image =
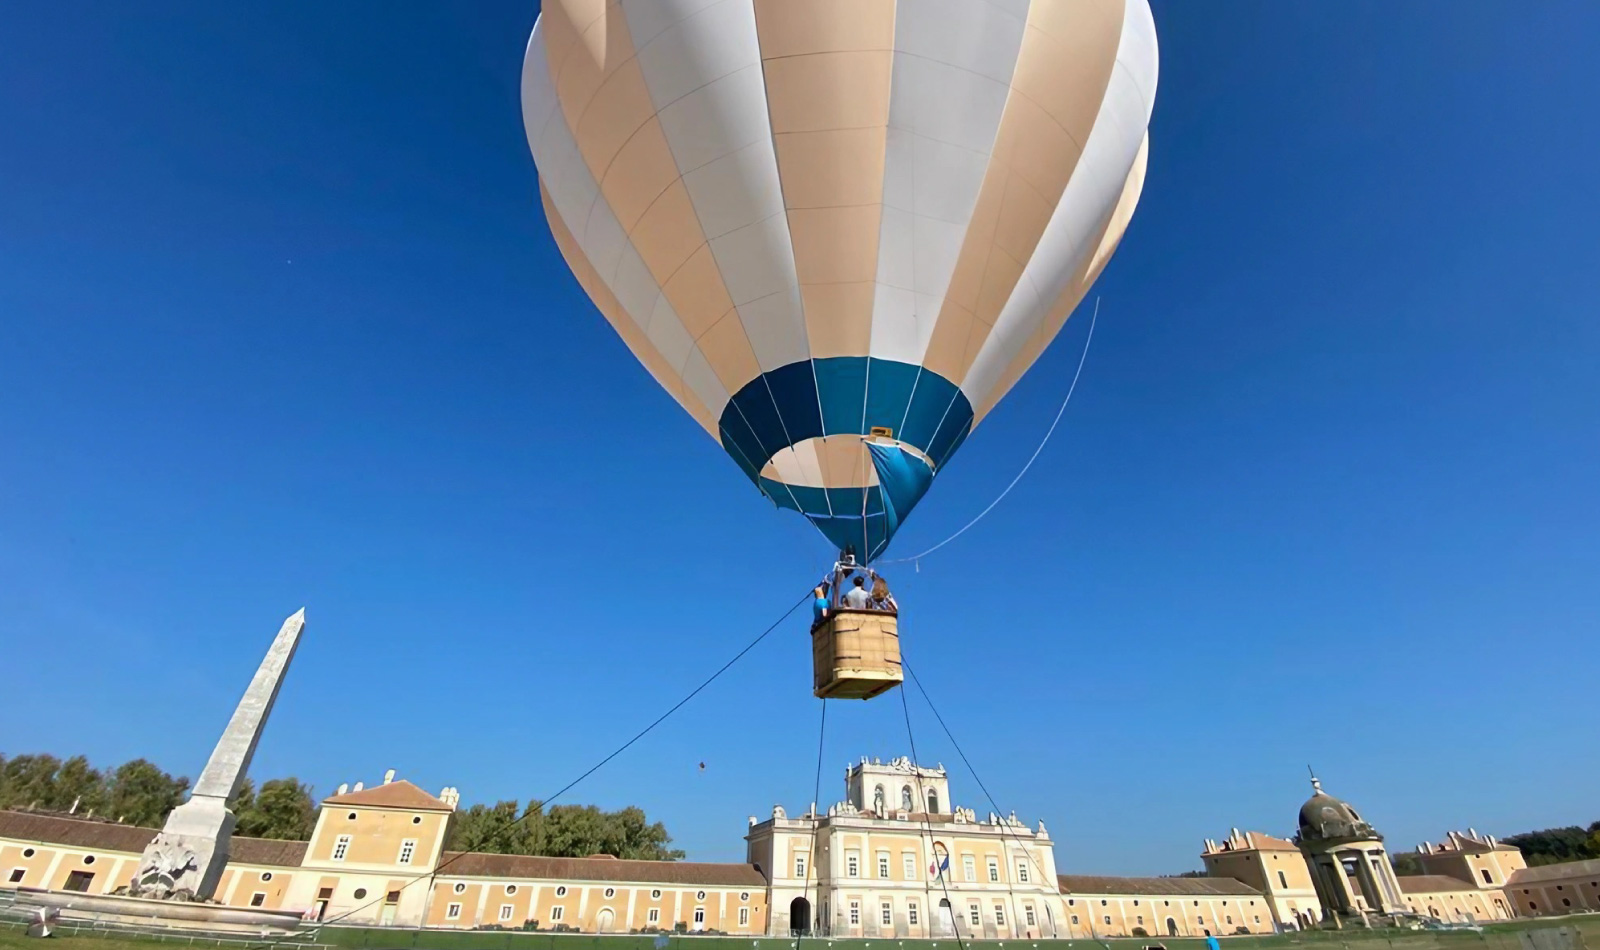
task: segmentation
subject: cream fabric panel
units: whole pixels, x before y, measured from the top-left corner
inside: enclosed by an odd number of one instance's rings
[[[1082,155],[1022,275],[961,384],[974,406],[983,406],[1009,364],[1048,316],[1051,307],[1069,290],[1076,275],[1087,269],[1137,162],[1153,105],[1145,90],[1154,90],[1156,62],[1154,25],[1144,0],[1126,0],[1116,63]]]
[[[630,154],[630,144],[642,141],[640,133],[616,145],[608,170],[615,186],[610,195],[625,207],[639,211],[631,234],[622,226],[570,126],[570,108],[561,101],[560,89],[605,89],[608,76],[625,76],[627,30],[598,15],[579,25],[560,13],[583,4],[550,4],[530,40],[523,73],[524,120],[553,218],[557,218],[583,264],[563,249],[576,274],[587,268],[603,286],[603,296],[585,284],[592,297],[613,302],[617,311],[601,310],[656,377],[671,377],[673,383],[662,382],[687,408],[692,397],[696,418],[715,435],[715,420],[728,400],[728,388],[713,374],[685,371],[694,338],[662,288],[658,274],[676,274],[674,236],[684,233],[666,212],[674,207],[670,191],[683,188],[668,175],[656,175],[654,180],[672,182],[643,209],[629,199],[641,176],[615,167]],[[562,65],[587,79],[566,81],[563,66],[551,62],[552,38],[567,37]],[[590,59],[593,49],[603,49],[611,67],[608,75]],[[647,132],[653,117],[634,124],[635,133]],[[616,138],[599,129],[593,143]],[[649,261],[638,252],[640,241],[651,252]],[[607,11],[614,16],[620,8],[613,6]],[[656,160],[667,153],[657,149]]]
[[[1031,4],[993,154],[924,361],[927,368],[961,385],[1017,284],[1077,166],[1111,76],[1124,19],[1124,0],[1062,0]]]
[[[883,190],[883,208],[870,348],[871,356],[913,363],[921,362],[945,296],[989,164],[1024,31],[1024,18],[993,5],[962,0],[922,0],[898,4],[895,25],[895,46]]]
[[[862,355],[869,345],[880,220],[895,11],[894,0],[754,0],[769,113],[797,279],[804,312],[809,356]]]
[[[734,311],[761,372],[808,358],[809,353],[767,109],[754,8],[749,0],[720,0],[665,26],[640,54],[645,75],[702,232],[710,239],[709,256],[727,293],[716,321]],[[750,364],[740,357],[735,365],[713,359],[723,383],[733,391],[749,379],[736,379]]]
[[[541,185],[540,196],[554,239],[581,286],[632,352],[645,366],[658,383],[671,394],[707,433],[715,439],[719,438],[717,421],[700,398],[685,387],[683,381],[647,338],[635,320],[620,304],[585,256],[553,203],[547,190]]]
[[[1086,296],[1115,251],[1131,220],[1143,187],[1147,164],[1148,138],[1147,134],[1133,168],[1130,172],[1117,206],[1099,236],[1095,253],[1081,266],[1066,290],[1059,297],[1042,323],[1007,367],[998,383],[976,409],[974,427],[983,419],[1037,360]]]

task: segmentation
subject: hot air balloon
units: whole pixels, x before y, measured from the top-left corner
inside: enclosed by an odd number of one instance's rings
[[[583,287],[632,352],[768,499],[807,517],[835,545],[869,563],[880,556],[944,465],[1053,339],[1107,263],[1129,223],[1145,177],[1148,126],[1157,78],[1157,42],[1146,0],[546,0],[527,47],[522,78],[523,120],[539,175],[541,201],[556,243]]]
[[[524,123],[540,176],[542,202],[561,251],[591,298],[638,358],[769,499],[803,513],[839,548],[853,545],[865,562],[879,555],[942,467],[1059,330],[1107,261],[1128,224],[1145,176],[1146,132],[1157,76],[1156,37],[1147,0],[547,0],[528,45],[522,79]]]

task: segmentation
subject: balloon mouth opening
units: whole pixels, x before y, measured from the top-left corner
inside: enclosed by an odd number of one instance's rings
[[[931,458],[919,448],[886,435],[864,435],[849,433],[807,439],[781,450],[765,463],[760,473],[762,479],[797,488],[868,488],[880,485],[878,470],[873,461],[869,444],[896,448],[921,461],[932,471],[936,468]]]

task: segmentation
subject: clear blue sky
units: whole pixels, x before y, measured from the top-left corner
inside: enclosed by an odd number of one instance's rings
[[[395,768],[431,790],[452,783],[471,801],[548,795],[688,689],[798,598],[831,551],[795,514],[775,511],[633,360],[582,295],[547,236],[518,111],[518,73],[534,4],[34,3],[9,9],[0,58],[0,752],[84,752],[103,765],[139,755],[194,776],[282,616],[306,604],[311,624],[255,764],[257,777],[295,774],[323,791]],[[908,654],[1004,808],[1052,827],[1063,870],[1150,874],[1195,868],[1200,841],[1236,825],[1287,834],[1306,788],[1307,761],[1403,847],[1466,824],[1500,833],[1596,819],[1593,673],[1600,572],[1600,242],[1596,242],[1600,7],[1587,3],[1165,3],[1155,5],[1163,57],[1147,188],[1128,237],[1099,285],[1104,309],[1078,397],[1033,472],[986,521],[914,572],[897,571]],[[658,732],[579,788],[573,800],[645,806],[698,859],[739,859],[746,816],[811,799],[817,730],[804,622],[797,617]],[[1082,313],[949,468],[896,542],[902,555],[939,540],[988,502],[1032,451],[1062,397],[1088,323]],[[898,698],[830,709],[823,799],[836,800],[847,760],[908,751]],[[957,802],[989,810],[918,698],[912,708],[921,757],[956,766]]]

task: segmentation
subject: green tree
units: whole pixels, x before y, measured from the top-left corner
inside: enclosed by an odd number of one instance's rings
[[[683,858],[684,852],[669,847],[671,839],[661,822],[650,823],[642,810],[633,806],[609,813],[594,806],[564,805],[545,809],[540,802],[531,802],[519,813],[516,801],[503,801],[491,806],[479,804],[455,814],[446,847],[453,850],[566,857],[585,857],[597,854],[607,854],[622,858],[650,860],[674,860]]]
[[[56,777],[61,765],[60,760],[48,754],[27,754],[14,757],[5,763],[4,771],[0,775],[0,807],[11,808],[49,808],[56,797]]]
[[[118,767],[111,777],[107,816],[125,823],[158,828],[169,812],[183,801],[189,786],[188,778],[175,778],[144,759],[135,759]]]
[[[248,779],[233,807],[237,818],[236,832],[242,836],[286,840],[308,840],[314,827],[316,810],[311,787],[291,778],[267,780],[258,792]]]
[[[1417,876],[1425,873],[1417,852],[1400,852],[1391,855],[1391,862],[1397,876]]]
[[[58,811],[70,811],[82,815],[93,815],[104,811],[108,800],[108,790],[105,776],[100,771],[93,768],[84,756],[79,755],[71,758],[62,764],[55,777],[54,794],[45,807]]]
[[[1600,848],[1595,847],[1594,833],[1600,826],[1598,821],[1587,829],[1577,826],[1570,826],[1538,830],[1510,836],[1503,839],[1505,843],[1520,847],[1529,866],[1535,866],[1600,857]]]
[[[455,815],[446,846],[450,850],[471,851],[502,854],[530,854],[530,830],[527,822],[519,821],[518,804],[515,800],[499,802],[492,806],[477,804]]]

